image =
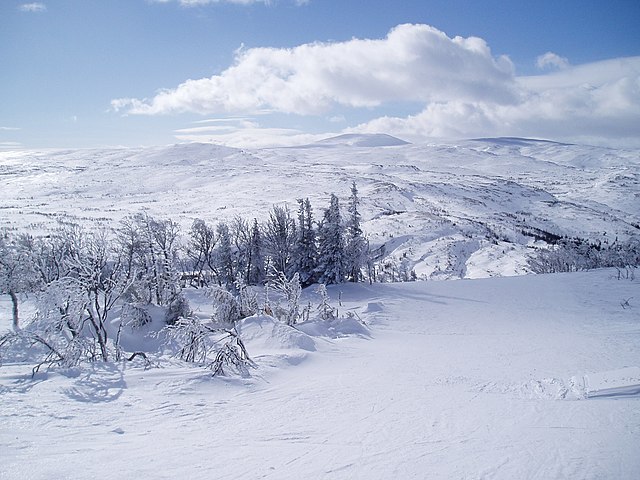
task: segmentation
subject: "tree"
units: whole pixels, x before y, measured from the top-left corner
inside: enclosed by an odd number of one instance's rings
[[[113,249],[107,231],[99,230],[83,235],[81,246],[70,260],[72,274],[72,278],[85,297],[85,303],[84,307],[91,333],[99,345],[102,361],[109,361],[107,321],[110,311],[127,291],[133,281],[132,277],[126,270],[125,258],[120,255]]]
[[[229,228],[227,224],[223,222],[217,225],[218,244],[214,252],[214,261],[219,285],[229,288],[233,287],[235,279],[235,272],[231,239]]]
[[[317,262],[317,257],[316,238],[313,223],[312,211],[310,202],[307,197],[306,200],[298,199],[299,208],[298,213],[298,224],[297,243],[295,249],[295,269],[299,275],[301,284],[304,288],[314,283],[316,274]]]
[[[288,208],[274,205],[270,213],[269,218],[264,227],[264,245],[266,255],[270,256],[274,267],[278,272],[282,272],[287,276],[293,275],[295,266],[293,261],[296,242],[297,241],[295,220],[291,216],[290,212]]]
[[[216,236],[214,228],[208,225],[201,219],[195,219],[189,232],[190,240],[187,247],[186,253],[192,263],[192,269],[196,282],[197,286],[208,285],[214,270],[213,255],[218,239]]]
[[[9,295],[12,302],[12,307],[13,327],[17,330],[20,324],[19,319],[19,303],[18,294],[32,291],[38,279],[33,263],[33,258],[30,253],[31,238],[25,235],[10,238],[7,234],[0,236],[0,293]]]
[[[331,194],[329,207],[325,210],[323,219],[318,229],[318,237],[319,253],[317,270],[319,283],[330,284],[343,283],[345,276],[345,249],[342,222],[340,211],[339,200],[335,194]]]
[[[179,273],[176,267],[178,250],[179,228],[177,224],[171,220],[158,220],[146,214],[137,214],[123,220],[117,233],[116,240],[119,255],[126,264],[124,270],[128,272],[132,285],[130,292],[133,300],[156,304],[161,306],[171,303],[180,291]]]
[[[362,269],[367,264],[368,252],[367,243],[363,235],[361,227],[361,216],[358,210],[359,203],[358,190],[354,181],[351,188],[351,194],[348,209],[349,215],[347,219],[346,230],[345,265],[345,270],[348,280],[354,282],[358,282],[362,280]]]
[[[264,249],[263,242],[263,238],[256,218],[254,218],[253,224],[251,232],[250,243],[248,250],[249,259],[247,263],[247,285],[258,285],[263,283],[265,279],[265,269],[264,271],[265,259],[263,253]]]

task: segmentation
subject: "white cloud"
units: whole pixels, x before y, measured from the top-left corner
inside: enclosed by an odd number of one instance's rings
[[[17,127],[14,127],[0,126],[0,131],[17,131],[21,129]]]
[[[42,3],[38,2],[32,2],[34,3],[30,3],[22,4],[18,6],[19,10],[25,12],[40,13],[46,11],[47,9],[46,5]]]
[[[234,64],[219,75],[196,80],[188,80],[175,88],[163,90],[149,100],[125,98],[112,100],[112,109],[133,114],[196,113],[253,112],[259,109],[271,109],[280,112],[302,114],[319,114],[335,106],[360,107],[374,107],[389,102],[399,101],[422,102],[481,99],[501,104],[515,101],[515,86],[512,63],[505,57],[493,57],[487,44],[481,38],[451,38],[431,26],[405,24],[392,29],[384,40],[354,39],[344,42],[305,44],[291,49],[257,48],[238,51]]]
[[[559,68],[536,76],[517,77],[509,58],[493,56],[485,41],[478,38],[449,37],[435,28],[425,25],[399,25],[381,39],[354,39],[343,42],[305,44],[289,49],[264,48],[240,49],[232,66],[212,77],[186,81],[175,88],[163,90],[150,99],[121,98],[112,101],[112,109],[128,114],[149,115],[181,113],[240,115],[274,112],[324,116],[335,121],[344,119],[345,109],[385,106],[390,109],[397,103],[423,108],[418,114],[402,117],[380,117],[343,131],[354,132],[387,133],[414,141],[438,137],[523,136],[618,145],[640,145],[640,57],[622,58],[571,67],[566,59],[550,52],[538,58],[540,67],[554,66]],[[308,141],[299,131],[263,128],[253,125],[237,126],[220,132],[227,144],[240,145],[240,140],[256,147],[252,134],[262,139],[256,143],[274,144],[274,135],[283,135],[285,145],[295,140]],[[177,132],[185,139],[214,132]]]
[[[22,148],[22,144],[18,142],[0,142],[0,150],[16,150]]]
[[[550,68],[563,69],[568,68],[570,65],[568,60],[566,57],[562,57],[552,52],[548,52],[536,58],[537,59],[536,64],[539,69],[546,69]]]
[[[230,125],[219,125],[208,127],[202,127],[179,129],[174,132],[176,138],[180,141],[193,142],[214,143],[228,146],[246,148],[261,148],[289,146],[308,144],[335,134],[310,134],[294,129],[274,128],[262,127],[258,124],[248,125]]]
[[[567,68],[563,71],[540,76],[519,78],[520,98],[517,103],[502,105],[484,101],[468,102],[460,100],[428,104],[419,114],[403,118],[393,117],[381,117],[348,130],[355,132],[385,132],[415,141],[433,137],[516,136],[524,136],[608,144],[640,145],[640,57],[632,57]]]

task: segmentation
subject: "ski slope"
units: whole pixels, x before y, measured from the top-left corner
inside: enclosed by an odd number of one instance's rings
[[[640,478],[640,298],[638,281],[616,280],[614,270],[581,273],[400,284],[345,285],[330,288],[330,294],[342,315],[351,310],[367,322],[367,329],[345,335],[311,336],[270,323],[263,319],[248,320],[244,328],[248,347],[258,366],[250,378],[210,378],[207,372],[163,359],[160,368],[101,363],[75,370],[40,373],[32,381],[28,365],[7,364],[0,368],[0,479],[159,479],[226,479],[271,478],[383,479],[396,478],[465,479]],[[0,315],[8,329],[8,302],[2,301]],[[320,333],[320,329],[302,325],[301,331]],[[630,298],[630,308],[621,308],[621,300]],[[196,306],[206,315],[206,300]],[[308,300],[317,301],[313,293],[306,292]]]

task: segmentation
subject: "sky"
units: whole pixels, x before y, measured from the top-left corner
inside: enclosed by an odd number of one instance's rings
[[[0,0],[0,149],[53,148],[160,145],[198,140],[242,147],[303,144],[342,133],[387,133],[412,142],[481,137],[516,136],[622,147],[640,147],[640,3],[636,0],[537,0],[440,0],[44,0],[40,1]]]

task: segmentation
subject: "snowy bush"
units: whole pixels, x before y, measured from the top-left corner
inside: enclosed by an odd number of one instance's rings
[[[337,316],[337,311],[330,305],[330,301],[328,293],[325,285],[320,283],[315,291],[321,296],[321,300],[317,308],[319,315],[322,320],[334,320]]]
[[[606,246],[599,243],[593,243],[577,238],[563,239],[555,245],[545,249],[540,249],[534,257],[529,260],[529,264],[533,272],[542,273],[571,272],[609,267],[616,267],[620,273],[620,277],[624,276],[622,270],[631,271],[640,264],[640,242],[634,240],[627,242],[615,242],[610,246]]]
[[[138,305],[128,303],[123,305],[121,312],[121,324],[129,326],[133,328],[138,328],[151,323],[152,319],[148,312],[142,307]]]
[[[240,303],[233,294],[224,288],[220,287],[212,287],[207,291],[207,295],[213,300],[214,314],[213,316],[215,321],[222,325],[232,325],[242,318],[242,307]]]
[[[286,307],[281,307],[278,303],[274,309],[274,313],[277,318],[288,325],[292,325],[296,324],[300,316],[299,304],[302,291],[298,273],[294,274],[290,281],[282,272],[277,272],[274,277],[270,282],[273,289],[282,294],[286,302]]]
[[[165,324],[172,324],[176,322],[179,318],[184,317],[189,317],[192,312],[188,300],[180,293],[170,302],[167,308],[165,316]]]
[[[224,375],[232,372],[245,376],[249,373],[248,369],[254,366],[242,341],[234,329],[216,328],[203,322],[195,316],[184,318],[179,318],[174,324],[166,326],[162,331],[165,336],[167,345],[173,350],[176,357],[186,362],[200,364],[213,370],[213,375]]]

